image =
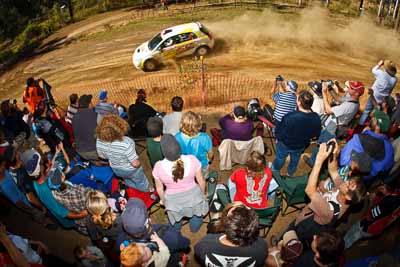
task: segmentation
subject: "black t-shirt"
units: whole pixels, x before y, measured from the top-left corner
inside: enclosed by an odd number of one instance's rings
[[[252,245],[245,247],[232,247],[224,245],[218,239],[224,234],[208,234],[194,246],[196,258],[197,257],[203,266],[219,266],[223,267],[228,266],[242,267],[255,266],[264,266],[265,259],[267,255],[267,246],[266,241],[259,237]]]
[[[146,103],[141,102],[137,102],[137,103],[130,105],[129,108],[128,115],[129,119],[129,124],[130,124],[132,128],[132,132],[131,134],[136,137],[140,137],[147,136],[147,130],[146,126],[147,120],[151,117],[155,116],[157,112],[151,106],[146,104]]]
[[[318,267],[318,265],[314,262],[314,258],[315,254],[314,255],[313,251],[307,251],[302,255],[294,266],[291,267]]]
[[[10,174],[16,182],[16,183],[18,187],[23,193],[27,194],[33,192],[35,192],[33,185],[33,181],[32,180],[28,175],[25,169],[26,168],[20,167],[22,168],[14,169],[10,168],[9,172]]]

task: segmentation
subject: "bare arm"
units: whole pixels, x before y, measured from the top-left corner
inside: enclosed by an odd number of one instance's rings
[[[66,152],[64,146],[63,148],[63,144],[61,141],[58,146],[61,151],[63,154],[65,160],[68,165],[70,164],[70,159],[67,153]]]
[[[320,171],[323,164],[326,159],[332,151],[331,152],[332,148],[328,151],[326,151],[327,145],[326,147],[326,143],[321,143],[320,146],[314,166],[310,174],[307,185],[305,191],[307,195],[311,200],[315,194],[318,194],[318,190],[317,190]]]
[[[204,195],[206,194],[206,185],[205,180],[203,176],[201,168],[199,168],[199,169],[196,173],[195,180],[196,178],[197,183],[198,183],[201,190]]]
[[[73,220],[85,218],[88,214],[86,210],[84,210],[78,213],[76,212],[71,212],[71,211],[67,214],[67,218],[69,219],[73,219]]]
[[[213,161],[214,157],[214,152],[211,148],[207,153],[207,158],[208,158],[210,163]]]
[[[160,204],[163,205],[164,205],[165,200],[164,195],[165,191],[164,193],[164,186],[160,180],[158,179],[154,179],[157,192],[160,198]]]
[[[30,203],[31,203],[38,208],[44,212],[45,210],[46,212],[46,209],[42,204],[38,198],[37,198],[33,192],[30,192],[26,194],[26,196],[28,199]]]
[[[132,165],[134,168],[138,168],[142,165],[141,164],[139,160],[136,160],[132,161]]]

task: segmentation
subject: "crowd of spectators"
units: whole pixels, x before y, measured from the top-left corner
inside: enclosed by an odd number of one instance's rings
[[[279,75],[271,92],[274,108],[257,108],[257,116],[250,116],[244,107],[236,106],[219,120],[220,129],[211,129],[213,140],[209,135],[200,114],[184,110],[184,99],[178,95],[171,99],[171,114],[161,113],[148,103],[145,90],[139,89],[134,103],[127,109],[109,99],[107,90],[101,90],[95,100],[92,95],[70,94],[68,109],[64,111],[49,100],[49,93],[40,84],[43,80],[28,79],[23,98],[26,108],[21,109],[16,101],[5,100],[1,103],[0,136],[0,190],[3,196],[32,219],[50,230],[60,228],[73,229],[90,238],[91,244],[87,246],[77,246],[73,252],[79,266],[157,266],[193,266],[187,259],[192,247],[198,264],[205,266],[344,266],[350,263],[344,256],[346,250],[359,240],[379,236],[400,217],[399,165],[400,149],[400,97],[392,94],[397,82],[395,64],[388,59],[379,63],[371,70],[376,79],[368,91],[360,81],[346,81],[343,87],[336,81],[313,81],[308,83],[309,89],[300,89],[298,84]],[[278,200],[283,198],[283,180],[298,182],[298,165],[302,157],[312,170],[307,175],[304,193],[304,206],[280,234],[271,236],[270,246],[260,234],[260,211],[277,206]],[[261,127],[269,128],[275,140],[276,150],[273,162],[267,162],[265,154],[250,150],[245,164],[230,173],[225,186],[210,168],[215,155],[213,148],[225,140],[247,144],[260,135],[254,120],[264,121]],[[73,266],[70,259],[62,259],[51,254],[45,240],[35,241],[7,232],[4,225],[0,223],[0,266]],[[191,233],[198,233],[210,211],[212,202],[219,203],[220,212],[214,214],[207,228],[207,234],[194,244],[180,231],[187,220]],[[163,207],[168,223],[162,224],[153,223],[150,212],[154,204]],[[146,146],[151,176],[145,174],[138,147],[142,140]],[[350,227],[343,227],[342,223],[360,205],[366,207]],[[361,108],[360,99],[367,90],[369,94],[366,106]],[[396,252],[390,256],[396,262]],[[288,157],[287,171],[283,171]]]

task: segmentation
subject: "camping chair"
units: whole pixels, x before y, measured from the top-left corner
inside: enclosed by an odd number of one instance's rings
[[[257,116],[260,121],[263,122],[264,126],[267,130],[268,135],[264,138],[270,139],[272,149],[274,154],[276,153],[276,148],[275,137],[273,131],[273,130],[276,126],[275,124],[268,120],[265,116],[261,115],[259,115]]]
[[[306,202],[306,196],[305,189],[307,185],[308,179],[308,173],[302,176],[292,177],[281,176],[279,171],[274,171],[273,176],[276,181],[281,189],[282,195],[286,202],[286,207],[282,211],[282,216],[292,213],[303,208]],[[286,214],[286,210],[290,207],[294,208],[294,210]]]
[[[259,218],[259,229],[264,231],[263,232],[262,236],[265,238],[268,234],[282,207],[282,197],[280,192],[278,188],[275,192],[276,195],[274,199],[274,206],[266,208],[260,209],[254,209],[256,212]]]
[[[211,171],[209,174],[207,180],[206,178],[207,184],[207,198],[209,206],[209,210],[211,210],[212,201],[215,194],[216,188],[218,181],[218,173],[215,171]],[[211,211],[209,211],[208,214],[209,222],[211,222]]]

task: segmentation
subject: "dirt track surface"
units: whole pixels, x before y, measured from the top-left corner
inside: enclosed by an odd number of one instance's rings
[[[278,73],[289,79],[304,81],[317,79],[360,80],[369,85],[373,79],[369,69],[381,58],[388,57],[400,60],[398,52],[394,47],[399,44],[397,39],[367,20],[340,27],[329,21],[328,15],[318,8],[302,12],[298,19],[269,12],[240,11],[245,15],[223,20],[211,19],[202,22],[208,26],[217,38],[215,50],[206,60],[208,71],[225,71],[261,79],[273,79]],[[173,25],[170,20],[140,27],[127,28],[127,24],[137,20],[138,10],[124,10],[101,14],[66,27],[47,39],[35,55],[19,63],[0,77],[0,98],[20,97],[26,78],[32,76],[44,78],[58,90],[72,89],[74,85],[115,80],[132,79],[137,76],[176,73],[175,64],[168,64],[157,73],[145,73],[134,68],[131,62],[131,55],[136,47],[164,28]],[[156,16],[163,16],[168,11],[156,11]],[[376,40],[369,39],[371,35],[376,35]],[[113,34],[106,34],[111,29]],[[343,23],[349,24],[346,18]]]

